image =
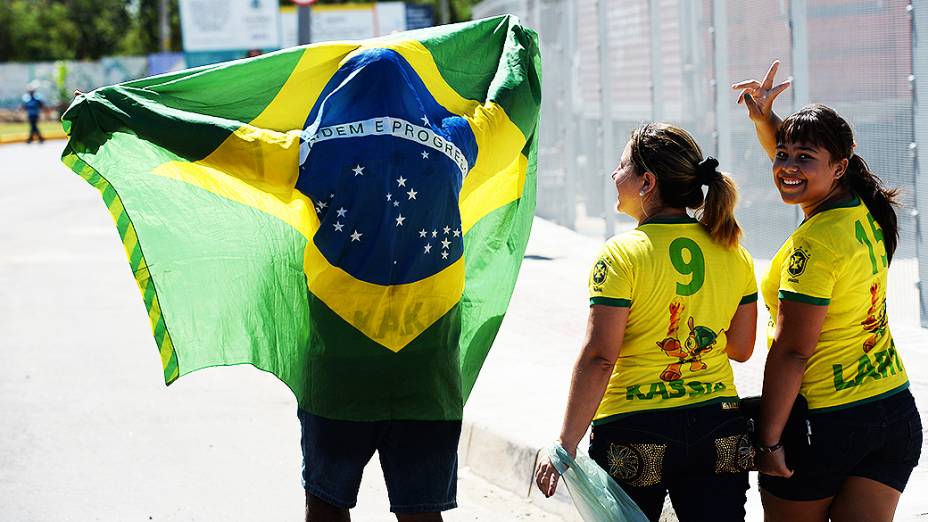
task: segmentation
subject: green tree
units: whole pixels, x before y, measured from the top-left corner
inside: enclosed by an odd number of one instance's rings
[[[72,43],[77,59],[94,59],[113,54],[124,37],[125,33],[131,22],[128,0],[68,0],[67,5],[69,18],[77,28],[77,37]]]
[[[62,58],[77,58],[74,44],[78,38],[79,32],[74,22],[69,17],[68,6],[62,3],[48,0],[7,0],[0,15],[0,34],[5,35],[0,41],[7,40],[0,44],[0,61],[18,60],[27,61],[52,60]]]
[[[161,51],[160,40],[160,15],[159,10],[160,0],[136,0],[130,5],[133,12],[133,18],[131,30],[127,32],[126,36],[121,45],[121,50],[126,54],[145,54]],[[171,36],[169,44],[169,50],[177,52],[182,50],[179,8],[179,0],[169,0],[168,5],[168,16]]]

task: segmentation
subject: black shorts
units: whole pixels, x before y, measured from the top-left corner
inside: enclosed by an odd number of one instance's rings
[[[590,456],[614,478],[652,521],[659,520],[665,497],[668,493],[679,521],[744,521],[745,514],[746,491],[749,487],[747,471],[753,467],[753,451],[746,433],[746,422],[737,407],[739,399],[733,398],[722,402],[690,408],[632,413],[610,422],[594,426],[591,437]]]
[[[846,478],[852,476],[869,478],[902,492],[913,470],[918,463],[922,444],[922,424],[912,395],[907,389],[879,400],[825,413],[810,412],[812,446],[802,452],[793,475],[789,479],[759,475],[759,486],[772,495],[785,500],[801,501],[818,500],[835,496],[840,490]]]
[[[461,421],[383,421],[361,422],[326,419],[302,410],[297,410],[302,430],[301,443],[303,458],[302,476],[304,488],[311,494],[336,507],[350,508],[355,506],[364,468],[376,451],[378,452],[390,501],[390,510],[395,513],[439,512],[456,507],[457,461],[457,450],[461,429]]]

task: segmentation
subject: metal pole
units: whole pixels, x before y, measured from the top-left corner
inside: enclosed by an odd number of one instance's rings
[[[579,171],[577,164],[578,147],[577,146],[578,120],[581,116],[580,105],[577,101],[576,82],[579,66],[579,60],[574,60],[576,49],[576,27],[577,23],[574,2],[567,2],[563,7],[566,11],[566,26],[564,30],[563,61],[561,62],[569,73],[568,77],[564,80],[566,97],[564,101],[567,112],[566,124],[565,149],[566,158],[564,163],[566,178],[565,190],[566,194],[566,212],[565,219],[567,227],[576,230],[577,192],[577,178]]]
[[[298,32],[297,36],[299,45],[303,45],[311,43],[311,8],[307,6],[298,6],[297,12]]]
[[[916,236],[915,251],[918,262],[918,280],[917,285],[919,297],[921,326],[928,327],[928,293],[922,282],[928,280],[928,261],[923,261],[921,255],[924,238],[921,231],[926,230],[923,216],[918,209],[928,208],[928,192],[926,192],[921,176],[919,151],[928,148],[928,102],[928,65],[928,37],[921,39],[921,35],[928,35],[928,0],[914,0],[907,6],[912,23],[913,65],[912,69],[914,141],[911,145],[915,185],[915,212]]]
[[[439,0],[439,24],[446,24],[450,23],[451,14],[450,11],[450,5],[449,0]]]
[[[663,121],[665,117],[663,108],[664,98],[662,64],[661,37],[660,0],[650,0],[649,5],[650,32],[651,90],[652,112],[651,117],[653,121]]]
[[[171,49],[171,30],[169,16],[169,0],[160,0],[159,5],[159,20],[160,32],[159,30],[160,48],[161,52],[169,52]]]
[[[793,113],[810,102],[810,95],[809,84],[810,80],[807,11],[807,0],[791,0],[789,10],[789,21],[793,78],[793,83],[791,87],[793,91]],[[799,205],[794,205],[794,218],[797,225],[802,222],[804,216]]]
[[[614,135],[611,98],[608,85],[609,79],[610,64],[607,20],[608,12],[606,4],[607,0],[597,0],[597,15],[599,62],[599,73],[602,152],[599,172],[604,188],[603,193],[605,230],[604,234],[607,239],[614,234],[615,224],[615,189],[610,178],[606,173],[610,171],[619,156],[614,149]]]
[[[728,53],[727,0],[714,0],[712,5],[715,71],[717,128],[716,142],[719,162],[724,165],[732,165],[734,161],[732,151],[731,118],[730,104],[731,96],[728,74]]]

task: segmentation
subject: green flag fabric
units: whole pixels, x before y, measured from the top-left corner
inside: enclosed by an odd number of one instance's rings
[[[149,315],[167,384],[194,370],[221,365],[250,364],[274,374],[293,390],[300,407],[323,417],[348,420],[457,420],[505,315],[526,246],[534,211],[540,76],[537,36],[510,15],[354,42],[331,42],[289,49],[254,58],[162,75],[103,88],[78,97],[62,118],[69,138],[62,161],[100,191],[116,224]]]

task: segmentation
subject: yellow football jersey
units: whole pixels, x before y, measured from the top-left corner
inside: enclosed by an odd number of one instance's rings
[[[594,424],[610,421],[612,416],[631,412],[689,406],[737,396],[731,367],[725,350],[727,342],[725,333],[739,305],[757,300],[757,289],[751,255],[742,247],[730,249],[715,243],[702,225],[691,217],[667,220],[654,220],[610,239],[604,246],[589,278],[590,304],[629,307],[629,316],[618,359],[603,399],[594,418]]]
[[[772,318],[768,327],[768,348],[772,340],[780,299],[829,306],[814,353],[807,363],[800,391],[807,399],[810,409],[822,410],[847,406],[860,401],[870,400],[905,389],[909,381],[888,327],[886,308],[886,292],[888,261],[881,228],[863,203],[856,196],[852,201],[820,212],[803,222],[779,250],[762,282],[763,297]]]

